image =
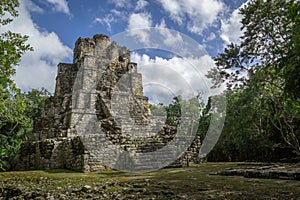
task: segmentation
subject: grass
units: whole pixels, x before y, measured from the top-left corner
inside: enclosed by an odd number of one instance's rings
[[[141,174],[135,174],[111,170],[102,172],[86,173],[79,173],[66,170],[28,171],[22,172],[8,172],[0,173],[0,197],[7,196],[8,186],[19,188],[22,192],[20,196],[24,198],[33,194],[34,191],[38,191],[38,197],[52,196],[56,199],[156,199],[296,199],[300,197],[300,181],[269,179],[253,179],[236,176],[218,176],[208,175],[222,169],[232,167],[238,167],[239,163],[205,163],[186,168],[169,168]]]

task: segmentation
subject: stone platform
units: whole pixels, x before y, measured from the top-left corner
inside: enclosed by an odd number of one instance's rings
[[[300,163],[293,163],[295,164],[287,163],[254,163],[250,164],[248,163],[241,165],[241,168],[230,168],[222,170],[213,175],[234,176],[243,176],[247,178],[259,178],[276,179],[280,179],[299,180],[300,182]]]

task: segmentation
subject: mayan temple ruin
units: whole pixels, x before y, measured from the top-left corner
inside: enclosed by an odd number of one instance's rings
[[[53,169],[60,168],[86,172],[101,170],[109,168],[124,169],[131,168],[127,165],[135,165],[132,169],[143,169],[147,170],[149,165],[155,165],[159,168],[159,159],[168,160],[168,157],[162,157],[165,151],[170,154],[170,149],[162,150],[167,144],[171,143],[177,132],[177,128],[166,125],[163,117],[154,117],[151,113],[147,97],[143,96],[142,75],[137,70],[137,64],[130,62],[130,51],[126,47],[118,46],[116,42],[111,42],[108,36],[99,34],[91,38],[79,38],[75,43],[73,63],[69,64],[62,63],[58,64],[55,91],[54,95],[47,99],[42,116],[34,122],[34,127],[28,142],[22,148],[18,169],[24,170],[35,169]],[[184,165],[191,162],[197,162],[200,143],[199,137],[194,137],[192,145],[182,154],[174,154],[176,161],[171,163],[178,165]],[[151,152],[162,151],[150,159]],[[177,149],[176,144],[171,147]]]

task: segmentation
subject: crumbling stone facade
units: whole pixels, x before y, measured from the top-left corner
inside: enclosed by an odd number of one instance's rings
[[[75,43],[73,64],[59,63],[54,95],[47,99],[42,116],[34,122],[34,128],[29,140],[22,148],[18,169],[43,169],[64,168],[79,171],[95,171],[113,167],[116,160],[112,159],[116,153],[114,145],[124,152],[129,151],[136,153],[152,152],[162,148],[170,142],[176,134],[176,128],[164,124],[164,118],[153,117],[149,108],[148,98],[143,96],[142,77],[137,71],[137,64],[130,62],[130,51],[125,47],[118,46],[115,42],[111,42],[107,36],[100,34],[90,38],[79,38]],[[187,152],[179,156],[175,162],[178,165],[198,162],[198,154],[200,146],[200,138],[196,137]],[[138,167],[147,170],[147,162]],[[92,123],[84,121],[88,118],[93,119]],[[102,145],[101,150],[94,147]],[[156,161],[151,160],[151,164]]]

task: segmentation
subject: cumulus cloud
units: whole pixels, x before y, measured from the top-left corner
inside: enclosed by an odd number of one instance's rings
[[[142,73],[143,79],[143,84],[145,95],[147,95],[152,103],[160,103],[169,104],[172,100],[174,96],[180,95],[186,98],[190,98],[200,93],[201,93],[205,102],[208,97],[221,91],[221,89],[217,90],[211,90],[211,81],[205,77],[206,72],[215,66],[213,59],[210,56],[206,55],[196,58],[186,58],[174,57],[170,59],[166,59],[159,57],[151,58],[145,54],[141,55],[137,53],[133,53],[131,56],[131,60],[137,63],[139,72]]]
[[[57,64],[63,60],[72,56],[72,50],[61,42],[58,36],[53,32],[41,31],[37,26],[32,20],[30,14],[28,10],[28,1],[21,1],[19,9],[19,15],[12,23],[7,26],[0,27],[0,33],[8,30],[30,36],[29,37],[28,43],[34,48],[34,52],[28,52],[24,54],[18,67],[17,66],[16,74],[14,78],[16,82],[18,87],[25,91],[34,88],[39,88],[44,87],[52,92],[54,89],[54,85],[57,68],[56,69]]]
[[[176,22],[180,25],[186,24],[188,31],[201,35],[203,31],[214,24],[218,18],[218,17],[225,7],[225,5],[222,1],[216,0],[176,0],[178,1],[170,0],[158,0],[162,6],[169,14],[171,19]]]
[[[159,1],[162,5],[164,9],[168,12],[169,12],[171,19],[175,21],[180,24],[182,24],[184,16],[183,10],[184,10],[182,6],[181,5],[183,2],[171,0],[159,0]]]
[[[131,29],[139,29],[151,27],[152,25],[151,15],[148,13],[134,13],[130,15],[129,19],[129,23],[128,28]]]
[[[53,5],[53,10],[57,12],[62,12],[68,15],[70,15],[70,11],[68,6],[68,2],[65,0],[45,0],[49,3]]]
[[[171,29],[166,28],[165,20],[163,19],[160,24],[155,26],[157,28],[158,28],[160,33],[162,37],[164,37],[163,43],[168,46],[179,46],[177,45],[183,42],[183,38],[182,37],[179,33],[174,31],[173,33],[169,30]]]
[[[147,31],[147,28],[150,28],[152,25],[152,18],[150,14],[148,13],[132,13],[129,18],[128,25],[127,29],[130,31],[130,35],[135,37],[141,42],[146,44],[149,43],[149,31]]]
[[[128,26],[126,31],[112,36],[111,40],[117,41],[120,45],[126,46],[130,49],[158,49],[171,52],[171,53],[186,57],[198,57],[206,53],[203,45],[201,45],[196,41],[192,38],[186,35],[174,30],[167,28],[166,24],[164,19],[161,20],[160,24],[152,25],[151,15],[147,13],[133,13],[129,18]]]
[[[221,20],[221,32],[220,36],[226,45],[232,43],[238,43],[240,42],[240,38],[242,35],[241,26],[242,26],[241,22],[242,18],[242,15],[239,14],[239,8],[235,10],[234,10],[232,14],[230,15],[229,19],[225,20]],[[244,6],[245,4],[241,5]]]
[[[136,6],[135,10],[140,10],[144,8],[150,4],[145,0],[138,0]]]

